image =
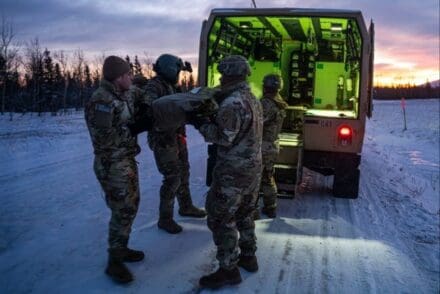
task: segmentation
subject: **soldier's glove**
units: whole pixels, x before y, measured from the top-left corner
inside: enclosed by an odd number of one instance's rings
[[[142,112],[142,116],[138,117],[133,124],[128,124],[127,126],[133,136],[137,136],[138,134],[143,132],[146,131],[151,131],[153,127],[153,121],[152,117],[147,113],[149,112]]]
[[[192,73],[193,71],[192,67],[190,62],[186,61],[185,60],[183,67],[182,66],[182,71],[186,71]]]
[[[209,117],[202,117],[194,115],[193,117],[192,115],[188,122],[190,124],[194,126],[194,128],[199,129],[202,125],[211,123],[211,121]]]
[[[200,117],[208,117],[213,115],[217,113],[219,108],[218,104],[212,99],[208,99],[210,100],[205,100],[195,109],[195,113]]]

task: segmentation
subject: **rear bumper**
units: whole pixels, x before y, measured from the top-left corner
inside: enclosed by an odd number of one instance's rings
[[[312,170],[317,170],[319,173],[319,169],[335,169],[343,166],[347,167],[347,166],[355,168],[359,166],[361,159],[361,155],[356,153],[331,152],[319,151],[304,150],[303,157],[303,166],[304,166]]]

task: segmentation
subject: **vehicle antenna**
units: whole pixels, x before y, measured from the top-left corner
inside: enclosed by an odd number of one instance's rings
[[[255,0],[251,0],[253,5],[253,8],[257,8]]]

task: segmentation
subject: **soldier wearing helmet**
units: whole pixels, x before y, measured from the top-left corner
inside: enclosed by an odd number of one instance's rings
[[[261,106],[252,93],[246,79],[250,72],[249,64],[245,58],[234,54],[221,60],[218,66],[218,70],[221,74],[220,84],[219,109],[214,121],[204,123],[197,127],[207,142],[215,144],[216,148],[216,161],[212,176],[213,180],[206,200],[207,218],[208,227],[212,231],[214,242],[217,247],[217,258],[219,262],[219,269],[215,272],[201,278],[199,282],[202,287],[216,288],[229,284],[237,284],[241,282],[240,272],[237,266],[243,267],[246,271],[254,272],[258,270],[258,263],[255,255],[256,247],[255,225],[252,215],[256,200],[261,176],[261,163],[262,111]]]
[[[281,130],[284,119],[286,115],[285,109],[288,105],[279,94],[279,93],[282,88],[282,78],[277,74],[267,74],[263,80],[263,98],[260,100],[263,108],[263,127],[262,150],[263,165],[261,185],[261,190],[263,194],[263,204],[262,213],[266,215],[270,218],[276,218],[276,206],[277,189],[274,177],[274,164],[279,152],[279,147],[278,136]]]
[[[148,143],[154,154],[157,167],[159,171],[163,176],[163,181],[160,191],[160,202],[158,227],[170,233],[175,234],[182,231],[182,227],[175,222],[173,217],[174,201],[176,195],[179,205],[179,214],[183,216],[200,217],[205,217],[206,213],[204,209],[200,209],[194,206],[191,198],[189,186],[189,166],[186,139],[185,125],[182,125],[177,131],[167,132],[154,129],[148,133]],[[184,62],[179,58],[173,55],[167,54],[163,54],[157,60],[153,68],[157,75],[148,81],[144,88],[148,96],[153,100],[157,99],[163,96],[175,94],[180,71],[185,70],[192,72],[191,66],[189,62]]]

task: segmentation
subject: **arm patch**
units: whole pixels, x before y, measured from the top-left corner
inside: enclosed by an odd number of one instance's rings
[[[110,128],[112,125],[112,109],[111,105],[98,103],[99,104],[95,104],[95,122],[97,127],[104,128]]]

